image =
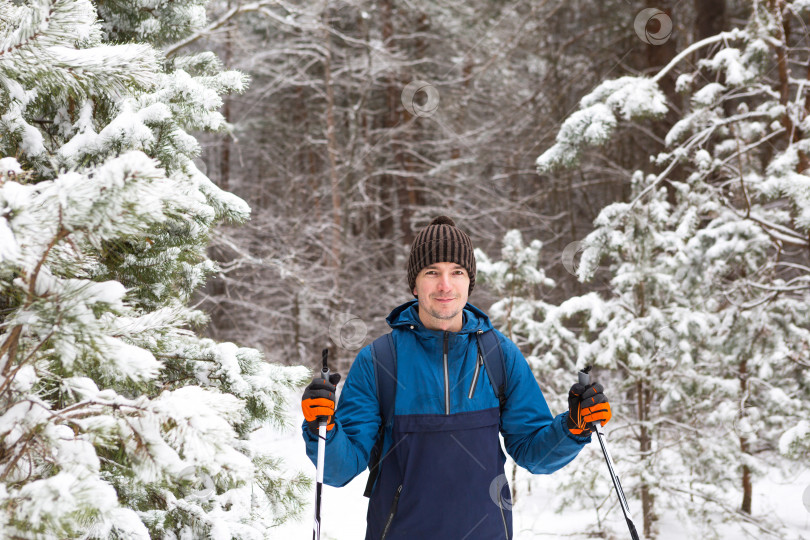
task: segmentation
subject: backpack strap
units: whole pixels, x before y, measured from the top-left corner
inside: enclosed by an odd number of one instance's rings
[[[489,378],[499,402],[499,407],[502,414],[506,398],[506,371],[504,354],[496,333],[492,330],[483,331],[479,330],[476,334],[480,354],[482,355],[483,361]]]
[[[377,398],[380,408],[381,423],[378,431],[376,440],[371,452],[369,462],[369,476],[364,495],[366,497],[370,497],[379,474],[384,438],[385,428],[393,424],[397,381],[397,366],[396,353],[391,332],[376,339],[371,346],[372,360],[374,368]]]

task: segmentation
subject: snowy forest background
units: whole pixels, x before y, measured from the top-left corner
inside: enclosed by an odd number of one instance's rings
[[[479,284],[471,298],[523,349],[553,410],[562,411],[577,369],[592,363],[614,406],[610,443],[637,525],[645,538],[666,538],[661,517],[674,515],[691,537],[807,538],[810,485],[805,486],[810,452],[810,222],[810,0],[622,0],[410,1],[0,0],[0,531],[10,538],[274,538],[279,524],[308,517],[312,469],[288,465],[255,434],[288,430],[301,388],[328,345],[334,369],[345,374],[357,350],[385,330],[383,316],[408,298],[404,266],[413,234],[439,213],[452,216],[478,246]],[[598,454],[570,465],[554,489],[562,507],[597,516],[584,537],[625,538],[614,495]],[[795,485],[793,521],[755,504],[757,487],[774,480]],[[529,480],[513,482],[516,503],[533,491]]]

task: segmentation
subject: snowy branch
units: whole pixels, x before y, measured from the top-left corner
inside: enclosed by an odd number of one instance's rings
[[[809,245],[807,237],[803,236],[797,232],[785,226],[769,222],[752,213],[749,215],[742,214],[733,206],[728,204],[724,201],[727,207],[739,217],[742,219],[749,219],[762,226],[763,230],[774,239],[784,242],[790,245],[805,247]]]
[[[728,513],[733,515],[747,523],[754,526],[763,533],[767,534],[777,539],[781,540],[783,536],[780,532],[769,528],[764,524],[750,515],[745,513],[714,496],[700,491],[677,486],[671,483],[665,483],[660,487],[665,490],[688,495],[691,497],[698,497],[706,501],[717,505],[722,508]]]
[[[259,12],[270,18],[281,25],[298,29],[301,26],[292,20],[280,17],[269,8],[272,6],[282,4],[277,0],[262,0],[246,4],[239,4],[231,8],[221,15],[214,21],[204,28],[185,38],[163,49],[163,51],[166,57],[174,55],[181,49],[214,32],[227,24],[236,17],[242,14]],[[289,12],[290,6],[284,6]]]
[[[705,47],[726,40],[743,38],[742,34],[739,30],[735,29],[729,32],[725,32],[706,38],[687,47],[677,55],[651,79],[656,83],[659,82],[680,62],[698,50]]]

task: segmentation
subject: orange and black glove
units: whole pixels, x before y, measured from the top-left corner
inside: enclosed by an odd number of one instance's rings
[[[567,424],[570,432],[575,435],[582,436],[591,435],[591,422],[600,422],[603,427],[611,418],[611,409],[607,398],[603,393],[603,387],[597,383],[586,385],[576,383],[571,387],[568,398],[569,406],[569,415],[567,419]]]
[[[315,378],[304,391],[302,398],[302,409],[310,431],[317,436],[319,421],[323,419],[327,420],[327,430],[331,430],[334,426],[333,418],[335,409],[335,398],[336,386],[342,377],[338,373],[334,373],[329,375],[329,380],[319,378]]]

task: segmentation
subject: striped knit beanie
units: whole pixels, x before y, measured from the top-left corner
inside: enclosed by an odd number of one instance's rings
[[[422,269],[431,264],[443,262],[453,262],[462,266],[467,270],[470,280],[468,295],[472,292],[475,282],[476,267],[473,246],[468,235],[456,227],[454,221],[446,216],[439,216],[417,234],[411,248],[408,264],[408,279],[410,291],[414,290],[417,275]]]

